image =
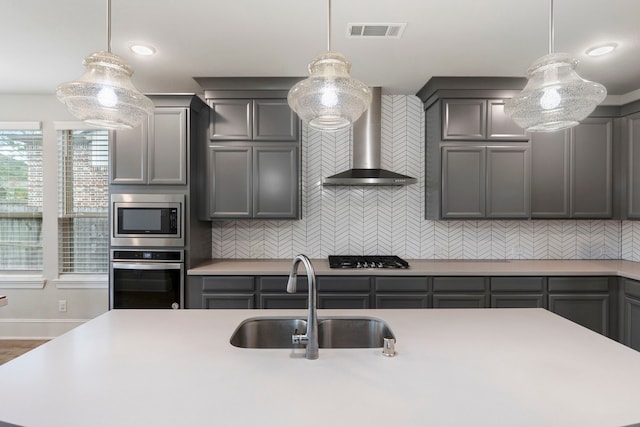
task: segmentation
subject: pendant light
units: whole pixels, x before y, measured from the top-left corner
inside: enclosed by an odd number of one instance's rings
[[[361,116],[371,103],[371,91],[367,85],[349,76],[351,65],[342,54],[331,50],[331,0],[328,0],[328,25],[327,52],[321,53],[312,60],[308,67],[310,76],[294,85],[289,92],[287,97],[289,106],[312,128],[323,131],[334,131],[348,127]]]
[[[84,59],[83,64],[86,68],[84,74],[76,81],[64,83],[58,86],[56,92],[58,99],[66,105],[71,114],[87,123],[98,127],[114,129],[124,129],[131,128],[142,122],[155,109],[151,100],[136,89],[130,78],[134,71],[123,58],[111,53],[111,0],[107,0],[107,51],[94,52]]]
[[[537,59],[527,71],[528,83],[522,91],[512,99],[505,102],[505,112],[513,119],[516,124],[530,132],[548,132],[561,130],[575,126],[593,112],[596,106],[603,101],[607,93],[606,88],[601,84],[582,79],[575,71],[578,61],[566,53],[554,53],[553,0],[550,0],[550,23],[549,54]]]

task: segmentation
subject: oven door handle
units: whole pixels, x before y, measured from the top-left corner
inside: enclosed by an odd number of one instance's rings
[[[141,270],[178,270],[182,268],[184,264],[178,263],[130,263],[112,262],[113,269]]]

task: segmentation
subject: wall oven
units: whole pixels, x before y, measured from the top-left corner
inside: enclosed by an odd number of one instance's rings
[[[110,287],[110,309],[125,309],[129,308],[154,309],[177,309],[184,306],[184,278],[185,274],[184,259],[184,251],[180,250],[133,249],[111,250]]]
[[[142,247],[154,247],[163,246],[181,247],[185,246],[184,226],[184,210],[185,198],[183,194],[111,194],[111,246]]]

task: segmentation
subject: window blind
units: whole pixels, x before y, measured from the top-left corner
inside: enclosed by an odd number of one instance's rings
[[[42,213],[43,191],[42,131],[38,130],[0,130],[0,270],[42,270]]]
[[[58,140],[59,212],[58,216],[59,244],[59,273],[108,273],[108,267],[108,131],[95,129],[88,130],[58,130]]]

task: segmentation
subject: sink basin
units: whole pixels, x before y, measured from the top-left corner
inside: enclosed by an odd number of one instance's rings
[[[331,317],[318,319],[318,338],[320,348],[383,348],[384,338],[395,338],[387,323],[380,319],[365,317]],[[257,317],[244,320],[236,329],[229,342],[234,346],[244,348],[304,348],[304,345],[292,343],[292,334],[306,334],[306,320],[292,317]]]

